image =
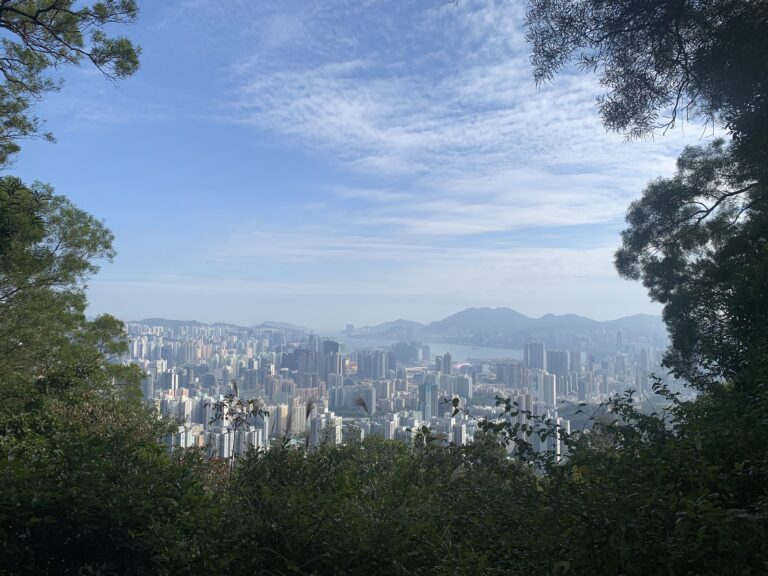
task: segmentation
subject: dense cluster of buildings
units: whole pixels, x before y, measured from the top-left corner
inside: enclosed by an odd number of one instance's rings
[[[543,342],[528,342],[520,360],[504,358],[486,361],[456,362],[449,352],[432,357],[429,346],[416,342],[393,342],[388,348],[346,349],[339,341],[289,329],[176,323],[156,324],[129,323],[130,361],[139,365],[145,373],[141,391],[163,417],[178,421],[178,431],[167,438],[169,448],[200,446],[212,456],[227,458],[253,448],[267,448],[273,441],[301,442],[308,446],[360,442],[367,434],[408,442],[426,425],[436,437],[460,445],[471,442],[477,430],[478,418],[499,416],[494,397],[512,397],[521,408],[516,417],[521,425],[534,416],[548,417],[567,430],[570,423],[559,415],[558,408],[564,402],[598,403],[614,393],[633,388],[643,397],[650,395],[649,375],[660,361],[656,352],[624,345],[618,332],[616,350],[548,350]],[[536,445],[536,449],[562,451],[557,438]]]

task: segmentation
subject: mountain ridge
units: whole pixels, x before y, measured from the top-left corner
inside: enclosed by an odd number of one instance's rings
[[[157,317],[151,317],[138,320],[127,321],[126,324],[142,324],[152,326],[161,326],[169,328],[177,328],[182,325],[193,326],[224,326],[245,329],[249,328],[249,326],[219,321],[208,323],[196,320],[180,320]],[[309,332],[310,330],[304,327],[285,322],[267,321],[250,325],[250,328],[275,329],[280,329]]]
[[[530,340],[588,336],[599,334],[603,336],[619,329],[632,335],[649,336],[653,339],[666,337],[666,329],[660,316],[645,314],[635,314],[605,321],[600,321],[572,313],[560,314],[547,313],[539,317],[530,317],[511,308],[471,307],[425,325],[401,319],[355,330],[349,335],[387,337],[401,337],[403,327],[411,325],[413,337],[461,340],[475,344],[485,343],[522,342]],[[394,330],[392,326],[397,326],[400,330]]]
[[[558,314],[548,313],[538,317],[530,317],[508,307],[471,307],[426,324],[402,318],[341,332],[350,336],[390,338],[394,339],[433,338],[463,339],[475,343],[497,340],[521,341],[567,334],[584,335],[620,330],[629,334],[646,335],[662,338],[666,336],[666,329],[660,316],[640,313],[624,316],[611,320],[600,321],[572,313]],[[156,317],[127,322],[176,328],[182,325],[203,326],[227,326],[237,328],[276,329],[311,332],[308,328],[287,322],[265,321],[248,326],[222,322],[207,323],[196,320],[176,320]]]

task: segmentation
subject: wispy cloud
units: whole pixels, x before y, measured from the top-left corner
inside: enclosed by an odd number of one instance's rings
[[[612,267],[612,255],[627,205],[651,178],[672,173],[675,157],[685,143],[696,142],[700,132],[675,131],[660,140],[625,143],[622,136],[604,131],[594,105],[601,88],[591,75],[564,73],[550,85],[535,87],[522,27],[526,3],[521,0],[391,0],[280,0],[212,2],[203,0],[178,0],[155,26],[155,33],[173,35],[173,50],[216,65],[206,74],[214,85],[198,115],[250,135],[258,145],[317,160],[327,172],[288,198],[267,193],[256,184],[239,186],[266,200],[224,233],[195,243],[204,273],[158,276],[144,288],[168,292],[167,306],[174,306],[173,293],[218,299],[230,308],[252,302],[279,304],[281,298],[333,301],[325,315],[334,318],[349,305],[373,315],[364,298],[376,298],[383,316],[406,316],[409,297],[424,305],[450,312],[464,305],[514,305],[527,312],[568,311],[617,315],[649,306],[641,287],[618,280]],[[139,288],[148,282],[136,273],[104,278],[104,285]],[[301,158],[285,170],[301,172]],[[604,303],[612,298],[618,302],[613,310]]]
[[[664,142],[623,145],[621,135],[605,133],[596,116],[594,102],[600,88],[590,76],[564,74],[553,86],[534,87],[522,33],[522,3],[496,2],[461,2],[458,6],[435,3],[428,10],[409,10],[407,20],[399,20],[397,7],[409,2],[379,5],[349,17],[346,3],[330,3],[317,22],[302,23],[303,40],[309,46],[334,46],[338,35],[355,40],[355,50],[262,50],[238,68],[230,120],[274,133],[290,144],[319,153],[357,172],[379,178],[409,178],[408,188],[419,190],[419,198],[401,195],[411,190],[398,190],[390,199],[404,210],[422,218],[428,211],[433,222],[466,206],[466,219],[482,218],[483,211],[501,202],[498,224],[474,223],[453,228],[460,234],[535,223],[565,224],[569,213],[574,224],[617,218],[650,173],[670,169],[681,139],[673,137]],[[382,27],[366,44],[359,31],[367,31],[378,22]],[[386,213],[371,222],[395,224]],[[523,204],[513,218],[506,208]],[[417,228],[409,221],[398,221],[412,231]],[[418,228],[428,232],[435,228],[428,223]],[[398,23],[397,35],[385,32]],[[440,201],[448,193],[451,201]]]

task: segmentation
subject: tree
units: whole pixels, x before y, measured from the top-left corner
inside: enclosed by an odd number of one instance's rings
[[[89,390],[79,387],[80,374],[70,374],[73,382],[58,394],[37,394],[35,409],[16,413],[13,432],[0,431],[0,556],[0,574],[184,574],[211,573],[202,550],[208,526],[216,512],[205,489],[206,465],[199,454],[191,452],[171,458],[157,440],[164,431],[161,422],[140,403],[124,401],[111,390]]]
[[[97,260],[113,257],[112,233],[100,222],[42,184],[24,185],[18,178],[0,177],[0,397],[0,462],[0,566],[14,574],[103,573],[107,574],[194,573],[202,566],[202,538],[212,513],[204,488],[205,464],[193,453],[172,460],[157,441],[168,430],[136,395],[141,374],[138,367],[112,363],[128,349],[123,322],[106,314],[89,321],[85,316],[85,281],[98,270]]]
[[[16,178],[8,176],[0,178],[0,381],[4,389],[12,389],[29,376],[41,378],[51,374],[66,363],[71,367],[81,364],[92,353],[81,345],[91,340],[90,329],[103,333],[106,326],[111,325],[113,339],[119,340],[122,328],[105,317],[98,326],[85,320],[85,280],[99,269],[93,260],[113,258],[112,236],[102,223],[72,205],[66,198],[54,195],[51,187],[38,183],[28,186]],[[7,166],[11,156],[19,150],[18,139],[40,134],[40,121],[30,114],[31,102],[60,87],[61,80],[51,77],[50,70],[87,60],[111,80],[129,77],[137,70],[139,49],[123,36],[110,36],[105,29],[114,24],[133,22],[139,13],[135,0],[106,0],[84,5],[73,0],[3,0],[0,4],[0,28],[4,33],[0,43],[0,168]]]
[[[58,90],[62,81],[49,75],[49,71],[67,65],[76,65],[86,59],[108,78],[118,80],[132,75],[139,67],[139,49],[123,36],[109,36],[105,29],[114,24],[122,24],[134,22],[138,14],[138,7],[135,0],[102,0],[89,5],[82,5],[74,0],[3,0],[0,4],[0,27],[4,32],[0,45],[0,167],[7,165],[12,155],[20,150],[18,139],[41,134],[41,123],[30,111],[31,104],[48,92]],[[52,139],[51,134],[42,134],[45,138]]]
[[[569,61],[596,72],[607,93],[597,101],[605,126],[631,137],[649,136],[673,126],[679,119],[700,120],[721,126],[731,135],[730,144],[718,139],[707,146],[687,148],[678,160],[678,172],[673,178],[651,182],[640,199],[630,206],[615,265],[622,276],[643,281],[653,299],[664,304],[664,317],[673,338],[664,365],[702,390],[767,364],[765,336],[768,318],[763,297],[753,288],[754,277],[764,278],[767,240],[768,187],[768,60],[754,55],[768,53],[768,4],[758,0],[671,1],[532,0],[527,19],[528,37],[533,47],[534,76],[539,83],[548,80]]]
[[[768,305],[758,286],[766,280],[765,270],[768,263],[768,214],[766,210],[766,187],[762,182],[745,177],[733,149],[719,139],[705,147],[688,147],[679,157],[677,175],[668,179],[659,179],[648,185],[641,199],[632,203],[627,214],[628,227],[622,234],[622,245],[616,254],[616,266],[624,277],[642,280],[653,299],[665,305],[664,318],[670,332],[672,344],[664,363],[679,377],[704,390],[720,380],[737,380],[740,373],[750,374],[753,382],[756,366],[766,366],[766,328],[768,324]]]
[[[761,0],[675,0],[662,2],[654,0],[620,0],[609,2],[601,0],[531,0],[527,18],[527,36],[533,47],[532,60],[536,82],[548,81],[567,63],[574,62],[582,68],[595,71],[607,92],[597,103],[606,127],[634,137],[646,136],[673,126],[681,117],[721,124],[733,135],[740,158],[750,161],[753,178],[765,173],[768,155],[768,63],[760,56],[768,53],[768,5]]]
[[[99,269],[94,260],[113,258],[112,235],[101,222],[74,206],[65,197],[54,195],[52,187],[39,183],[27,185],[17,178],[5,175],[0,181],[0,381],[7,392],[29,376],[41,378],[52,373],[66,362],[71,367],[84,361],[89,354],[81,345],[92,338],[87,334],[91,328],[102,331],[111,322],[104,318],[99,329],[85,320],[85,281]],[[109,36],[104,28],[113,24],[133,22],[139,12],[135,0],[109,0],[82,6],[72,0],[5,0],[0,5],[0,27],[5,33],[0,43],[0,168],[7,165],[11,155],[19,150],[18,139],[39,134],[40,122],[30,114],[31,101],[61,87],[61,81],[50,76],[50,70],[87,60],[112,80],[128,77],[137,70],[139,49],[123,36]],[[112,321],[111,338],[119,339],[122,328]],[[75,362],[75,349],[81,357]]]
[[[207,495],[203,488],[205,465],[194,453],[172,460],[157,441],[166,429],[135,395],[140,370],[113,362],[128,349],[123,323],[108,314],[89,321],[85,316],[87,279],[98,270],[99,261],[113,258],[112,233],[100,222],[42,183],[26,184],[12,176],[0,177],[0,397],[0,541],[0,572],[18,574],[98,574],[194,573],[204,565],[201,537],[208,522]],[[134,0],[105,0],[88,5],[72,0],[1,0],[0,13],[0,167],[19,149],[18,139],[40,133],[40,122],[29,113],[31,102],[62,84],[49,76],[49,70],[87,60],[111,79],[130,76],[138,67],[138,50],[126,37],[110,37],[104,30],[112,24],[131,22],[138,13]]]
[[[2,177],[0,181],[0,351],[0,379],[7,394],[11,388],[52,374],[66,364],[72,366],[97,362],[101,355],[117,353],[120,349],[111,342],[122,334],[122,326],[102,320],[89,323],[85,317],[85,280],[98,270],[97,259],[111,259],[114,254],[111,234],[101,222],[71,204],[66,198],[55,195],[49,186],[38,184],[27,186],[15,177]],[[101,333],[103,345],[97,348],[92,329]]]

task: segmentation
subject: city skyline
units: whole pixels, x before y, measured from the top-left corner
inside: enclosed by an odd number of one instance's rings
[[[569,432],[572,416],[583,421],[579,407],[591,403],[596,411],[599,403],[631,387],[643,402],[650,400],[652,372],[658,367],[666,341],[642,329],[627,333],[602,330],[588,334],[538,334],[541,340],[526,339],[521,349],[486,349],[493,353],[484,357],[478,348],[423,343],[406,336],[383,343],[363,339],[347,343],[292,328],[193,324],[150,319],[127,324],[128,348],[119,361],[133,363],[142,369],[141,392],[163,417],[176,421],[176,428],[162,439],[169,450],[199,446],[209,456],[235,460],[244,456],[250,447],[265,448],[276,443],[304,443],[310,450],[325,445],[357,444],[370,435],[410,443],[424,425],[447,441],[462,446],[474,441],[481,417],[497,417],[498,398],[510,393],[528,414],[516,414],[517,424],[532,425],[536,416],[552,420]],[[568,449],[557,440],[532,439],[536,452],[550,451],[558,459],[565,456]],[[668,375],[664,382],[678,386]]]
[[[383,7],[371,3],[237,2],[226,5],[182,0],[146,6],[130,34],[143,46],[142,70],[128,83],[94,82],[94,70],[65,71],[66,90],[50,96],[36,108],[59,142],[28,141],[15,167],[21,177],[43,180],[106,223],[115,232],[118,257],[89,282],[90,314],[109,312],[127,320],[156,316],[249,323],[271,318],[326,329],[345,323],[374,324],[402,316],[424,322],[472,306],[510,306],[532,315],[575,313],[602,320],[638,313],[660,313],[640,284],[619,279],[611,264],[628,203],[639,196],[650,175],[670,176],[682,145],[701,142],[702,128],[677,129],[658,139],[621,144],[623,136],[604,132],[593,104],[601,89],[592,77],[565,73],[556,84],[534,87],[522,28],[523,2],[399,2]]]

